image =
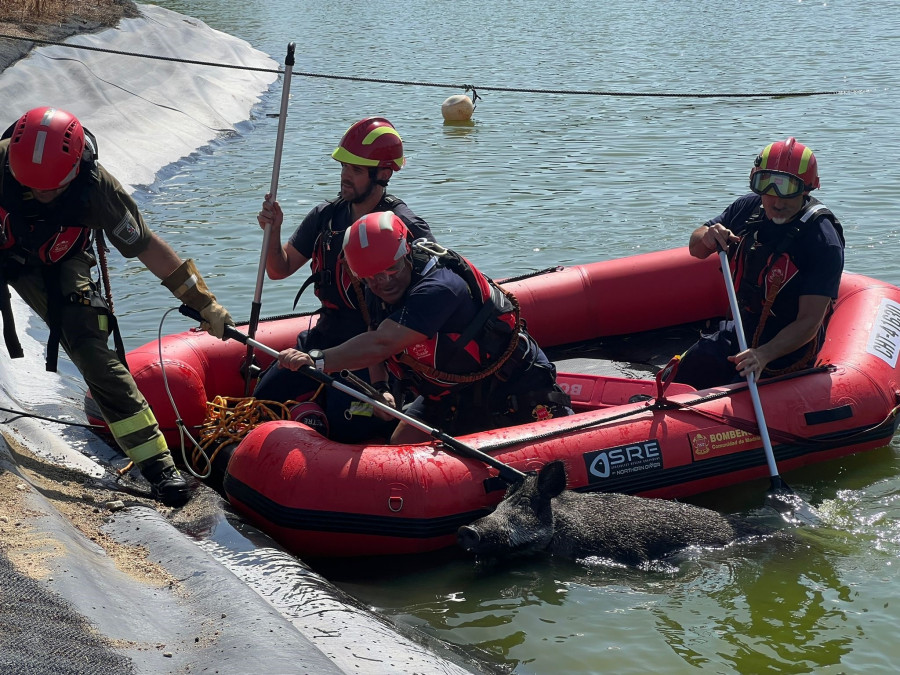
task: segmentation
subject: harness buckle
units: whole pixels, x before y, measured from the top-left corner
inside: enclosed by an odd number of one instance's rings
[[[89,306],[92,304],[91,300],[92,292],[88,290],[74,292],[68,295],[66,299],[71,303]]]

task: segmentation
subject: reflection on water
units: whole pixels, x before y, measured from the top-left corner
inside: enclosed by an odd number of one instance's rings
[[[243,3],[207,0],[167,0],[158,4],[196,16],[223,30],[245,38],[282,61],[288,40],[298,43],[278,194],[294,226],[311,206],[337,193],[339,170],[329,154],[350,122],[370,114],[387,115],[403,135],[408,163],[391,181],[391,188],[429,221],[440,240],[467,253],[486,273],[502,278],[555,264],[573,264],[684,245],[690,230],[744,191],[754,154],[769,141],[793,134],[816,151],[822,176],[821,199],[844,221],[848,241],[848,269],[900,283],[900,259],[886,254],[898,243],[898,186],[890,171],[898,146],[897,93],[880,38],[892,5],[886,0],[852,7],[808,2],[766,8],[772,25],[803,25],[818,36],[817,44],[840,44],[841,59],[835,68],[823,68],[824,53],[786,40],[766,46],[766,63],[791,63],[790,68],[755,68],[753,59],[736,58],[758,41],[757,12],[730,3],[706,0],[693,12],[671,12],[666,3],[574,2],[563,11],[538,0],[492,6],[471,2],[382,3],[381,12],[406,19],[392,27],[392,49],[376,48],[367,30],[341,17],[357,15],[351,3]],[[278,110],[281,90],[277,84],[238,138],[227,139],[182,163],[141,202],[150,222],[197,259],[217,294],[238,318],[248,317],[261,237],[253,217],[270,182],[277,121],[264,115]],[[130,347],[153,338],[160,309],[167,301],[136,265],[133,284],[118,288]],[[475,83],[481,97],[470,127],[446,126],[439,111],[443,99],[460,91],[303,77],[305,72],[441,83]],[[666,92],[855,91],[844,95],[797,98],[652,98],[490,91],[489,86],[594,92]],[[287,312],[301,279],[265,283],[263,311],[270,316]],[[858,31],[847,28],[867,20],[873,23]],[[476,20],[481,30],[466,30]]]
[[[338,193],[338,167],[329,154],[349,124],[366,115],[385,115],[398,127],[409,163],[391,179],[391,189],[430,222],[440,241],[461,251],[487,273],[499,278],[560,264],[573,264],[683,246],[692,229],[746,191],[752,158],[766,143],[792,135],[816,150],[823,184],[817,196],[836,213],[846,227],[848,270],[899,283],[900,187],[894,167],[900,144],[897,25],[894,0],[859,3],[809,1],[761,5],[715,0],[676,5],[662,0],[549,3],[539,0],[504,3],[384,0],[362,16],[359,2],[160,0],[157,4],[203,19],[215,28],[243,37],[281,61],[288,41],[298,42],[279,193],[291,228],[317,203]],[[359,565],[377,581],[355,578],[352,564],[335,575],[341,585],[362,600],[454,644],[478,646],[518,673],[655,672],[891,672],[898,593],[897,572],[900,460],[895,446],[791,473],[787,482],[825,515],[826,525],[717,551],[694,552],[677,561],[677,569],[644,571],[533,560],[509,570],[483,570],[461,556],[399,568]],[[277,122],[264,114],[277,111],[281,91],[276,85],[237,135],[214,144],[164,172],[158,185],[138,196],[149,222],[186,256],[194,257],[218,297],[239,319],[248,317],[262,235],[253,217],[270,182]],[[171,302],[138,263],[111,257],[115,289],[129,348],[155,338],[160,317]],[[303,72],[439,83],[475,83],[481,97],[470,126],[444,125],[439,105],[457,90],[309,78]],[[736,92],[855,91],[844,95],[789,98],[658,98],[490,91],[490,86],[601,92]],[[265,284],[263,315],[286,313],[305,274]],[[725,511],[758,513],[765,483],[706,498]],[[172,318],[163,332],[186,329],[186,319]],[[300,309],[313,308],[308,293]]]
[[[717,650],[725,662],[732,664],[736,672],[812,672],[829,665],[839,664],[852,645],[852,639],[843,633],[843,625],[847,619],[846,612],[849,590],[827,558],[801,542],[788,541],[782,546],[770,551],[757,549],[739,560],[740,565],[732,567],[732,584],[708,594],[706,600],[715,604],[707,610],[713,619],[709,628],[722,638]],[[758,649],[763,645],[775,647],[771,649]]]

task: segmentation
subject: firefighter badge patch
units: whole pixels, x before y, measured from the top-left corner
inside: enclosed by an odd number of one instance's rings
[[[553,417],[553,414],[547,406],[543,404],[538,404],[532,411],[532,417],[537,421],[542,421],[554,418]]]

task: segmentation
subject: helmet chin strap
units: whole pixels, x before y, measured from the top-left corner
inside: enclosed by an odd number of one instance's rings
[[[383,167],[375,167],[370,169],[369,174],[371,181],[381,186],[387,188],[389,180],[393,172],[389,172],[388,178],[382,179],[377,178],[378,171]]]
[[[370,182],[368,188],[360,195],[351,201],[352,204],[360,204],[369,199],[376,186],[380,186],[386,188],[388,181],[386,180],[376,180],[377,172],[377,168],[373,168],[369,170]]]

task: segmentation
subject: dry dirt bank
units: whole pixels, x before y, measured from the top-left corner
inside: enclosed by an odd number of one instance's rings
[[[0,34],[54,41],[60,41],[74,34],[97,31],[116,26],[121,19],[140,16],[133,0],[23,0],[0,0]],[[26,55],[37,43],[9,38],[0,38],[0,72]]]

